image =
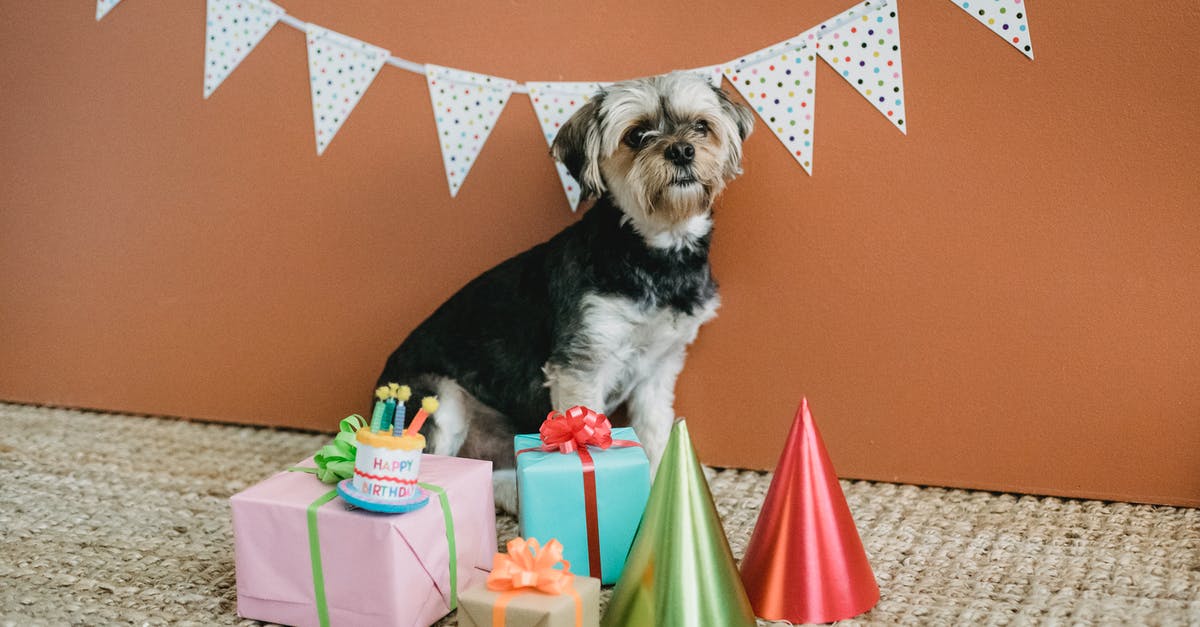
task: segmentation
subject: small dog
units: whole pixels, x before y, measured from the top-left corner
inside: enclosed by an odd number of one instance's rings
[[[513,434],[535,432],[548,412],[580,404],[606,414],[625,402],[630,419],[655,469],[672,425],[675,382],[700,325],[714,317],[719,301],[708,258],[714,199],[741,170],[742,143],[753,127],[753,114],[697,73],[680,72],[613,84],[603,89],[562,126],[550,150],[580,184],[584,195],[599,199],[581,220],[545,242],[498,265],[467,284],[420,324],[389,357],[377,384],[395,381],[413,385],[413,399],[436,393],[442,406],[423,429],[431,453],[493,460],[496,467],[496,502],[507,511],[516,511]]]

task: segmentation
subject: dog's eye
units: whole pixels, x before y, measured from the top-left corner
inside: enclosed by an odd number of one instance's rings
[[[705,120],[698,120],[692,124],[692,130],[697,133],[702,134],[707,134],[709,130],[709,123]]]
[[[635,127],[627,132],[624,138],[624,142],[633,149],[640,149],[646,141],[647,129],[640,127]]]

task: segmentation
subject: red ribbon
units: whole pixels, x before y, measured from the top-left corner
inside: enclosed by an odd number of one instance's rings
[[[613,442],[611,435],[611,424],[607,417],[583,406],[574,406],[562,414],[552,411],[548,414],[539,430],[544,450],[557,450],[561,453],[571,453],[582,447],[593,445],[603,449],[609,448]]]
[[[564,454],[577,453],[582,465],[589,568],[589,575],[600,578],[601,570],[598,517],[594,460],[587,446],[595,446],[604,451],[614,445],[621,447],[642,446],[638,442],[630,440],[614,440],[611,435],[612,425],[607,417],[583,406],[573,406],[563,413],[550,411],[539,430],[542,446],[517,451],[517,455],[533,451],[549,452],[554,451]]]

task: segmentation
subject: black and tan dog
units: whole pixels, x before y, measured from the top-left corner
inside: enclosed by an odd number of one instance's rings
[[[552,155],[567,167],[586,194],[599,199],[581,220],[547,241],[496,266],[463,287],[414,330],[390,356],[378,382],[411,382],[419,399],[425,392],[438,395],[442,407],[424,429],[430,453],[491,459],[496,463],[496,502],[515,511],[512,435],[536,430],[548,412],[580,404],[605,413],[623,404],[655,468],[674,420],[674,390],[687,350],[702,324],[714,317],[719,301],[708,258],[714,199],[741,170],[742,142],[752,129],[752,114],[695,73],[677,73],[613,84],[596,95],[563,126],[552,145]]]

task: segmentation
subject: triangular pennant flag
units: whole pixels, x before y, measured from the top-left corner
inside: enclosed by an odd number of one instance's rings
[[[205,57],[204,98],[208,98],[223,81],[240,63],[273,27],[285,13],[282,8],[266,0],[207,0],[207,11]]]
[[[451,195],[456,196],[508,100],[516,83],[512,80],[427,64],[426,75]]]
[[[1022,0],[950,0],[955,4],[1031,59],[1034,59],[1028,28],[1027,13]]]
[[[726,75],[734,86],[808,174],[812,175],[815,87],[816,34],[814,29],[748,56],[733,63],[726,70]]]
[[[119,0],[97,0],[96,16],[96,20],[99,21],[121,1]]]
[[[692,445],[685,421],[679,420],[674,424],[656,475],[641,523],[602,621],[604,627],[620,627],[628,625],[754,627],[756,622],[702,468]]]
[[[727,64],[718,64],[694,69],[690,71],[700,74],[706,78],[716,89],[721,87],[724,70],[727,68]]]
[[[322,154],[390,56],[389,51],[309,23],[306,27],[310,82],[317,154]]]
[[[861,614],[875,605],[879,598],[879,589],[833,467],[805,399],[796,415],[741,565],[741,576],[756,615],[768,620],[795,623],[828,623]]]
[[[602,88],[604,84],[591,82],[527,82],[529,96],[548,145],[552,145],[561,126]],[[555,165],[572,211],[577,209],[581,195],[580,185],[570,174],[562,163],[555,161]]]
[[[819,26],[818,54],[905,134],[906,133],[904,96],[898,19],[894,0],[868,0]]]

